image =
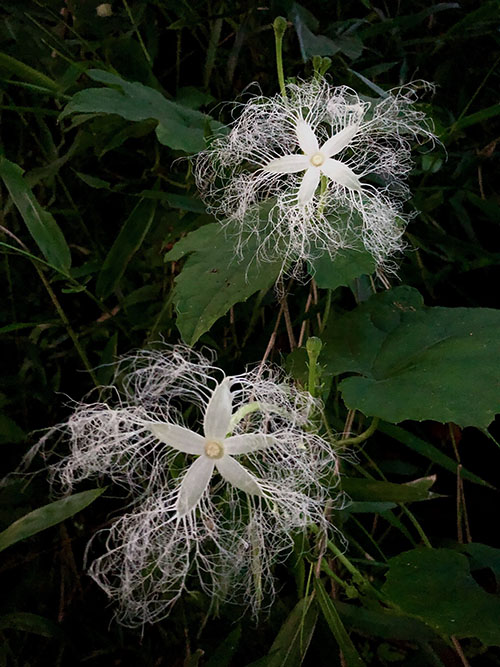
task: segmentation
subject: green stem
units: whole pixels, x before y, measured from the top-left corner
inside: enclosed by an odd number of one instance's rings
[[[147,61],[150,66],[152,66],[152,61],[150,56],[147,50],[144,42],[140,33],[137,25],[134,19],[128,4],[127,0],[123,0],[123,3],[127,12],[128,16],[136,34],[142,50]]]
[[[420,524],[411,511],[401,502],[399,505],[401,509],[406,515],[418,533],[426,547],[432,549],[432,545],[429,540],[425,533]]]
[[[388,604],[391,604],[352,563],[331,540],[327,540],[326,543],[328,548],[334,555],[344,566],[348,572],[352,574],[355,583],[360,584],[367,590],[368,590],[378,599]],[[318,527],[313,524],[310,528],[317,534],[319,531]]]
[[[308,390],[312,397],[316,397],[317,375],[317,362],[322,346],[322,341],[316,337],[309,337],[306,343],[306,349],[308,356]]]
[[[34,266],[56,309],[58,314],[66,329],[86,369],[89,373],[96,387],[100,385],[96,375],[87,357],[85,352],[81,346],[77,336],[70,323],[54,292],[40,268],[35,263]]]
[[[324,330],[329,317],[331,307],[332,297],[332,290],[328,289],[327,292],[327,298],[325,307],[323,315],[321,319],[320,334],[323,333]]]
[[[283,65],[282,50],[283,36],[287,28],[287,22],[285,18],[278,16],[273,23],[273,27],[275,36],[276,56],[276,60],[278,80],[281,94],[285,98],[287,97],[285,83]]]
[[[377,429],[379,421],[379,417],[374,417],[369,427],[362,433],[357,436],[337,441],[337,444],[344,446],[345,445],[356,445],[361,443],[368,439]]]

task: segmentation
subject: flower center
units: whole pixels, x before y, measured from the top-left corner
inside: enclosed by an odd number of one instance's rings
[[[310,159],[310,161],[312,165],[317,167],[321,166],[324,162],[325,161],[325,157],[319,152],[313,155]]]
[[[206,441],[205,446],[205,454],[208,458],[215,459],[220,459],[224,454],[224,449],[222,443],[215,441]]]

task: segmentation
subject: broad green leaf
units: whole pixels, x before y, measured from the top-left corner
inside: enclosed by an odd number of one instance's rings
[[[345,625],[365,635],[397,640],[418,642],[431,640],[436,638],[436,633],[420,620],[408,616],[388,609],[379,608],[368,609],[336,600],[332,601]]]
[[[141,199],[125,222],[103,263],[102,268],[97,279],[96,292],[99,297],[105,298],[113,292],[120,280],[131,258],[140,247],[153,221],[157,202],[153,199]]]
[[[356,278],[365,274],[370,274],[374,272],[376,268],[376,263],[371,254],[364,250],[345,249],[340,251],[333,259],[326,253],[317,259],[310,262],[311,272],[319,288],[327,288],[333,290],[340,286],[347,286]]]
[[[324,617],[342,652],[346,667],[363,667],[364,663],[348,634],[333,602],[327,594],[323,585],[320,579],[315,579],[314,586],[318,602]]]
[[[265,663],[266,667],[298,667],[302,664],[313,635],[317,620],[318,613],[312,597],[310,596],[300,600],[291,612],[282,626],[271,647]]]
[[[94,501],[104,492],[105,488],[101,488],[81,492],[59,500],[32,511],[19,519],[12,524],[0,534],[0,551],[16,543],[40,532],[61,522],[82,510]]]
[[[500,646],[500,599],[496,596],[486,593],[471,576],[467,557],[450,549],[425,549],[419,548],[399,555],[390,559],[386,582],[382,589],[385,596],[407,613],[419,618],[443,635],[453,635],[458,638],[475,637],[487,645]]]
[[[400,484],[376,480],[344,477],[342,480],[342,488],[354,501],[382,501],[399,502],[403,503],[427,500],[437,497],[437,494],[430,491],[430,488],[437,478],[433,475],[406,483]]]
[[[57,637],[64,640],[64,635],[60,626],[51,620],[39,615],[27,612],[13,612],[0,616],[0,631],[11,630],[22,631],[46,637]]]
[[[406,419],[453,422],[463,427],[468,426],[487,427],[500,409],[498,349],[498,329],[500,325],[500,312],[492,309],[424,307],[420,294],[414,289],[402,286],[376,295],[350,313],[332,319],[325,334],[325,346],[322,359],[331,374],[358,373],[358,377],[350,377],[339,383],[343,398],[349,408],[357,409],[369,416],[377,416],[389,422],[399,422]]]
[[[24,170],[16,164],[11,162],[4,157],[0,156],[0,176],[3,180],[13,201],[38,247],[48,262],[63,273],[67,274],[71,265],[71,257],[69,248],[62,232],[52,215],[41,207],[23,177]]]
[[[232,630],[214,652],[210,658],[205,664],[205,667],[230,667],[235,653],[237,651],[241,635],[241,625],[239,625],[233,630]]]
[[[192,346],[202,334],[209,330],[215,321],[227,313],[231,306],[246,299],[259,290],[270,287],[276,280],[282,268],[282,262],[267,263],[260,265],[255,261],[256,242],[250,239],[244,249],[244,257],[241,259],[236,256],[230,228],[224,232],[219,225],[214,223],[202,227],[192,232],[176,243],[172,250],[165,256],[166,260],[177,260],[189,254],[181,272],[175,281],[174,302],[177,312],[177,325],[184,341]]]
[[[205,147],[205,128],[212,122],[212,131],[217,125],[205,114],[167,99],[159,91],[137,82],[129,82],[112,73],[96,69],[87,71],[88,76],[95,81],[106,84],[110,88],[90,88],[76,93],[61,114],[61,119],[73,113],[101,113],[116,114],[128,120],[139,121],[153,119],[158,121],[156,132],[158,140],[171,148],[191,153],[201,150]]]

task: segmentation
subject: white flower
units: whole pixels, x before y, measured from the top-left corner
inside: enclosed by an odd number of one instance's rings
[[[329,526],[323,508],[331,497],[335,458],[329,445],[314,433],[309,416],[315,404],[310,395],[298,391],[277,372],[269,368],[215,380],[222,373],[205,357],[179,345],[160,352],[144,351],[120,364],[111,396],[115,404],[112,408],[105,403],[81,404],[67,422],[56,429],[66,433],[71,453],[53,467],[53,475],[70,491],[79,480],[98,476],[123,486],[127,491],[127,511],[108,528],[96,535],[88,552],[105,546],[105,552],[90,565],[90,574],[119,606],[118,615],[123,624],[138,625],[164,618],[182,592],[196,584],[211,597],[212,602],[235,601],[249,605],[254,612],[274,597],[273,565],[286,557],[293,547],[293,536],[315,523],[323,533]],[[190,415],[192,427],[188,428],[183,419],[183,411]]]
[[[215,389],[208,404],[204,417],[204,437],[179,425],[166,423],[150,425],[151,431],[159,440],[181,452],[199,457],[189,468],[179,489],[179,494],[176,505],[176,517],[183,517],[194,509],[208,486],[215,467],[225,481],[250,495],[263,496],[263,491],[257,479],[242,466],[233,456],[251,453],[272,445],[274,440],[273,436],[258,434],[245,434],[225,437],[229,431],[232,413],[232,397],[230,387],[231,378],[226,378]]]
[[[321,79],[287,85],[287,98],[279,95],[269,98],[257,96],[238,106],[239,116],[226,135],[215,137],[207,149],[194,158],[194,171],[197,184],[210,212],[219,218],[237,238],[237,250],[241,249],[251,235],[256,235],[259,241],[258,259],[275,261],[282,258],[285,271],[293,272],[293,262],[311,259],[326,252],[333,256],[341,247],[366,248],[378,262],[384,262],[403,247],[401,239],[407,217],[401,212],[402,203],[409,195],[405,179],[411,167],[411,142],[434,138],[425,114],[415,108],[417,83],[390,91],[385,98],[375,101],[362,100],[355,91],[343,86],[333,87]]]
[[[348,147],[359,128],[358,124],[349,125],[332,136],[320,147],[312,126],[306,121],[298,119],[295,130],[298,144],[303,154],[286,155],[272,160],[264,167],[264,171],[273,173],[286,174],[300,172],[306,170],[297,195],[299,205],[306,205],[312,199],[320,181],[321,173],[333,181],[352,190],[361,191],[361,185],[358,178],[350,168],[332,157]]]

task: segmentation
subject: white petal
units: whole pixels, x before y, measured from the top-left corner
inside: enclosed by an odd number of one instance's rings
[[[208,485],[214,469],[214,461],[205,456],[200,456],[189,468],[181,484],[179,494],[176,505],[176,511],[179,518],[191,512],[196,506]]]
[[[232,413],[232,397],[230,387],[229,379],[225,378],[215,389],[209,401],[204,418],[204,432],[207,439],[212,440],[220,440],[224,439],[229,430],[229,426]]]
[[[200,435],[192,431],[181,426],[167,423],[149,423],[148,427],[154,435],[162,442],[181,452],[199,455],[204,453],[204,445],[205,439]]]
[[[320,168],[323,173],[331,179],[340,184],[354,190],[361,190],[361,184],[358,178],[351,169],[339,161],[330,158],[326,160]]]
[[[306,172],[301,183],[298,194],[298,200],[300,205],[306,205],[312,198],[320,181],[320,169],[316,167],[310,167]]]
[[[249,494],[254,495],[262,496],[263,492],[255,477],[248,472],[243,466],[230,456],[226,456],[215,461],[215,465],[218,470],[225,480],[234,486]]]
[[[359,125],[355,124],[348,126],[334,135],[324,143],[320,150],[326,157],[331,157],[338,153],[350,143],[359,129]]]
[[[273,160],[264,167],[264,171],[284,174],[300,172],[308,168],[309,164],[309,161],[307,157],[303,155],[286,155],[284,156]]]
[[[315,153],[319,150],[318,142],[315,134],[311,126],[305,121],[301,119],[297,122],[296,129],[296,133],[299,145],[302,151],[308,156]]]
[[[272,446],[275,442],[275,437],[273,436],[260,434],[244,434],[240,435],[232,436],[224,440],[224,447],[228,454],[233,455],[245,454]]]

